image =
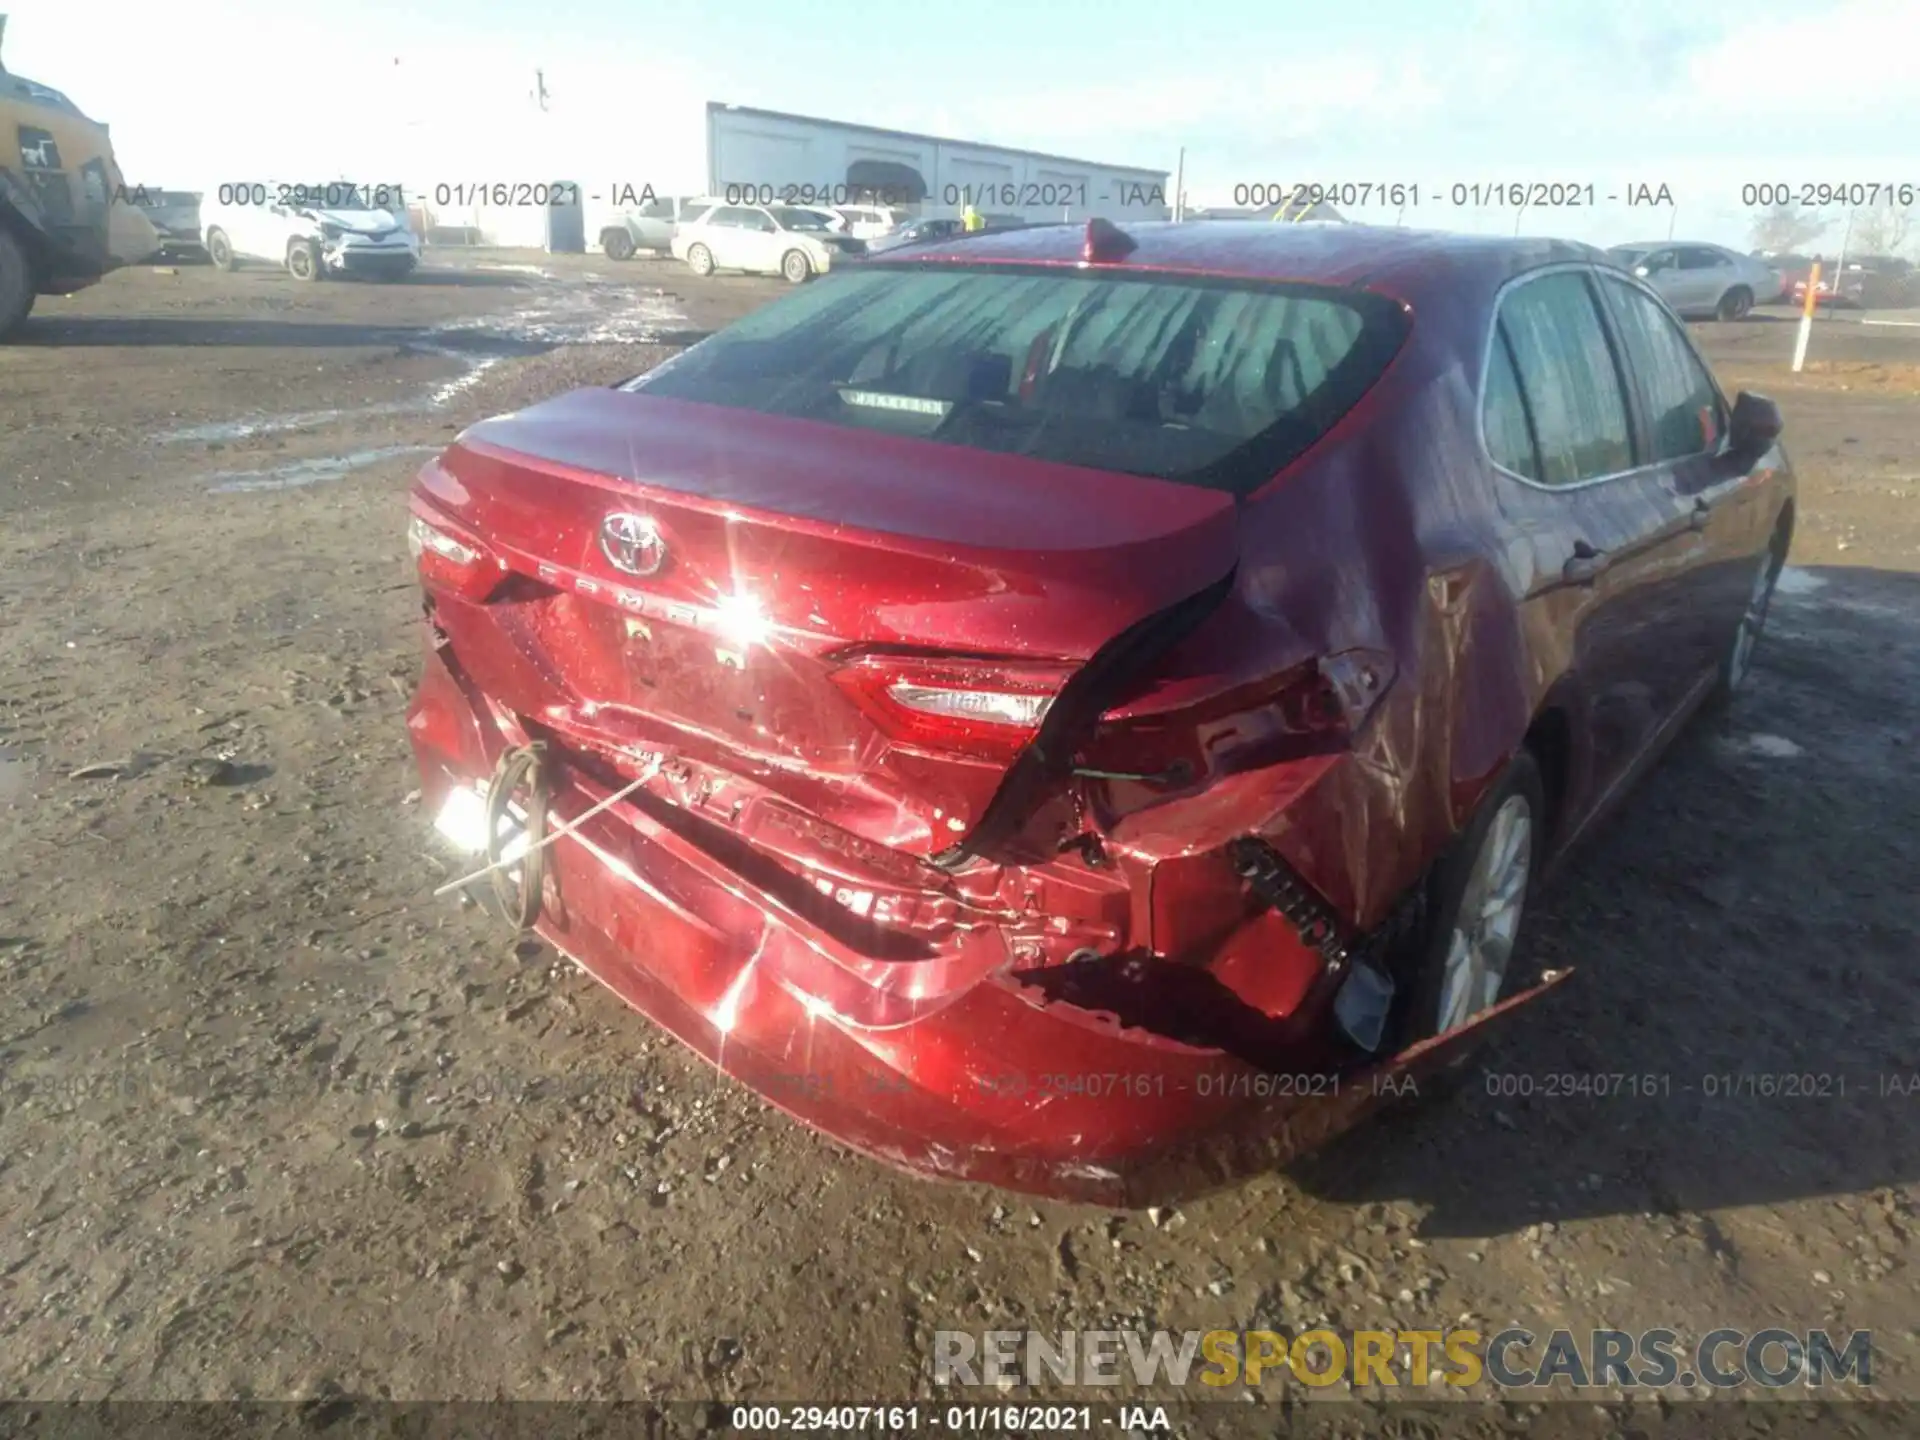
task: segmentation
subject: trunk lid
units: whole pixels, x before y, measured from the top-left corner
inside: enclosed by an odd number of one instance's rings
[[[1221,579],[1236,563],[1238,519],[1231,495],[1197,487],[610,389],[584,390],[472,427],[420,475],[419,513],[479,542],[505,572],[483,599],[438,596],[436,617],[462,663],[494,701],[547,727],[689,760],[877,844],[923,857],[949,847],[982,813],[1020,748],[951,747],[917,730],[905,735],[864,694],[864,667],[920,666],[909,681],[942,685],[942,668],[1000,677],[979,687],[1050,692],[1117,633]]]

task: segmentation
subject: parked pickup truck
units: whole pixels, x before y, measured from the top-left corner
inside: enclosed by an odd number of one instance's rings
[[[643,250],[668,255],[678,225],[718,203],[713,197],[669,196],[650,200],[640,205],[628,207],[602,225],[598,236],[600,247],[611,260],[626,260]]]

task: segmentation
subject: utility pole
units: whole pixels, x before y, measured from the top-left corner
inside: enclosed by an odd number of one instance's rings
[[[1177,223],[1184,220],[1184,145],[1179,149],[1176,167],[1172,211],[1172,220]]]
[[[543,69],[536,69],[536,85],[535,96],[539,109],[544,112],[548,110],[549,93],[545,83]]]
[[[1675,228],[1677,221],[1677,206],[1671,206],[1670,211],[1669,226],[1666,239],[1671,242],[1675,232]]]
[[[1838,303],[1844,276],[1845,264],[1856,211],[1850,207],[1847,212],[1838,258],[1830,284],[1830,292]]]

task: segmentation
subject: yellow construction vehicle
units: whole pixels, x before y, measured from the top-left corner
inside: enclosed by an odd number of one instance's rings
[[[65,294],[93,283],[109,270],[147,258],[160,247],[160,236],[142,210],[130,200],[111,147],[107,126],[91,120],[61,92],[8,72],[0,61],[0,340],[21,327],[38,294]],[[0,14],[0,41],[4,40],[5,16]]]

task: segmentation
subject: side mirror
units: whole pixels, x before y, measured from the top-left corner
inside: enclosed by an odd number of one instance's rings
[[[1777,404],[1769,398],[1742,390],[1736,397],[1729,421],[1730,451],[1741,459],[1756,459],[1770,449],[1783,433],[1783,419]]]

